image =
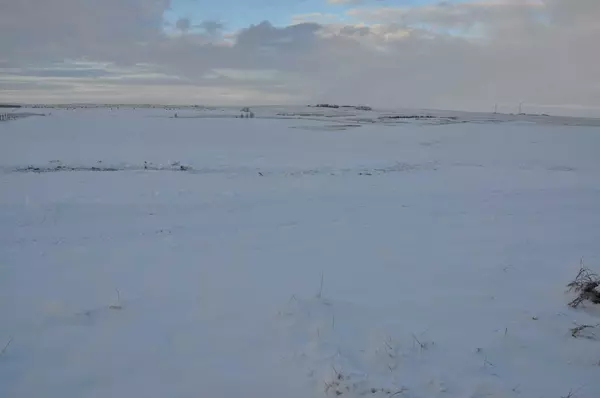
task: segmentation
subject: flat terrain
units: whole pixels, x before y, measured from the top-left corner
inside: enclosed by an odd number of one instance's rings
[[[583,263],[600,273],[600,130],[595,121],[561,118],[455,114],[411,114],[306,108],[256,108],[254,119],[240,119],[237,109],[23,109],[18,112],[46,113],[0,123],[0,397],[162,398],[167,397],[364,397],[461,398],[506,397],[600,397],[600,331],[590,327],[587,337],[573,338],[571,327],[600,324],[600,310],[591,303],[574,310],[566,305],[574,297],[564,291]]]

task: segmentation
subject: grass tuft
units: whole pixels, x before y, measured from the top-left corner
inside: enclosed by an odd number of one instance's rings
[[[595,304],[600,304],[600,291],[597,290],[600,285],[600,276],[584,266],[583,261],[580,262],[580,269],[574,280],[567,285],[568,291],[578,293],[578,296],[569,303],[569,306],[576,308],[585,301],[589,301]]]
[[[10,345],[13,339],[14,338],[10,337],[3,349],[0,352],[0,357],[2,357],[5,353]]]

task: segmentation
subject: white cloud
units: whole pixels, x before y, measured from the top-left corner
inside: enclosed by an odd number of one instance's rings
[[[335,14],[322,13],[318,12],[313,13],[297,14],[292,16],[291,21],[292,25],[304,23],[316,23],[327,24],[337,20],[341,17]]]
[[[328,3],[333,4],[357,4],[363,2],[363,0],[327,0]]]
[[[600,109],[600,73],[597,66],[600,62],[600,0],[483,0],[466,3],[448,3],[418,7],[361,7],[348,12],[349,23],[342,18],[315,13],[297,17],[292,26],[276,27],[267,22],[249,26],[234,33],[223,31],[223,25],[216,21],[193,25],[190,21],[178,23],[180,34],[165,34],[162,15],[169,5],[168,0],[105,0],[101,2],[83,2],[79,0],[20,0],[3,4],[0,16],[0,101],[38,101],[107,100],[142,102],[298,102],[319,101],[368,103],[377,106],[425,107],[489,109],[496,103],[537,103],[560,109]]]

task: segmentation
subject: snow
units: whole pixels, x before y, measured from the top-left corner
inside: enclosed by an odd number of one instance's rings
[[[146,109],[44,109],[45,117],[35,116],[0,123],[0,350],[10,341],[0,357],[0,397],[359,397],[527,397],[600,397],[600,340],[571,337],[574,324],[600,324],[600,311],[591,304],[577,310],[569,308],[565,286],[577,273],[581,257],[591,269],[600,270],[600,132],[597,126],[570,126],[562,122],[500,118],[409,120],[396,123],[356,120],[376,117],[376,111],[333,118],[330,110],[303,109],[321,115],[284,117],[280,108],[255,108],[256,119],[235,119],[238,110],[176,110]]]

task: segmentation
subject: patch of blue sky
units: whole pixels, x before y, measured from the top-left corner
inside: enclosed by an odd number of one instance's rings
[[[214,20],[219,21],[225,25],[226,30],[233,31],[247,27],[252,24],[257,24],[265,20],[277,26],[285,26],[290,24],[293,15],[318,12],[331,13],[340,13],[340,6],[326,3],[325,0],[219,0],[172,0],[171,9],[165,13],[165,20],[172,23],[181,18],[189,18],[193,24],[198,24],[205,20]]]
[[[206,20],[212,20],[219,21],[224,24],[227,31],[235,31],[253,24],[257,24],[265,20],[276,26],[288,26],[297,15],[320,13],[321,14],[335,15],[339,21],[347,20],[345,12],[352,8],[375,7],[415,7],[440,3],[440,0],[365,0],[360,2],[336,3],[331,3],[326,0],[172,0],[170,9],[165,12],[164,18],[167,23],[173,26],[179,18],[189,18],[194,25]],[[469,2],[474,0],[447,0],[446,3],[456,3]]]

